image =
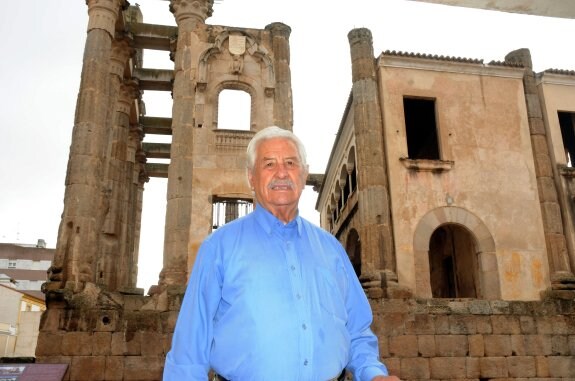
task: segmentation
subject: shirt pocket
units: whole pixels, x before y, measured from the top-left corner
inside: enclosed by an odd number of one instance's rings
[[[331,272],[324,268],[319,267],[315,269],[317,284],[317,290],[319,302],[322,309],[335,317],[345,323],[347,320],[347,314],[343,292]]]

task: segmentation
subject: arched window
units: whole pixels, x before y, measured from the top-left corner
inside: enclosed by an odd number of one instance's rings
[[[361,245],[358,232],[354,228],[349,233],[347,240],[346,247],[346,251],[351,262],[355,272],[358,277],[361,275]]]

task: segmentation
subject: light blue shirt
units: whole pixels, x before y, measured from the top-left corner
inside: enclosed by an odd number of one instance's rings
[[[205,381],[210,368],[231,381],[325,381],[338,376],[344,367],[351,371],[357,381],[367,381],[378,375],[387,375],[387,369],[378,359],[377,339],[370,329],[372,314],[368,301],[343,248],[333,236],[299,216],[286,225],[262,207],[258,205],[249,215],[224,225],[207,238],[200,248],[178,317],[170,351],[165,362],[164,381]]]

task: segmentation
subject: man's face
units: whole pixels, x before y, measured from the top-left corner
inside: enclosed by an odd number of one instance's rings
[[[260,142],[256,151],[256,156],[253,169],[248,171],[248,178],[251,186],[254,191],[258,202],[275,216],[284,222],[288,222],[295,217],[300,196],[305,186],[308,173],[307,167],[304,167],[300,160],[296,146],[291,140],[284,138],[272,138]]]

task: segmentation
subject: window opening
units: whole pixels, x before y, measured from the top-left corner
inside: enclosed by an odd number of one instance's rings
[[[218,129],[237,130],[250,131],[251,100],[251,96],[246,92],[241,90],[225,89],[219,93],[218,102],[218,121],[217,123]]]
[[[422,99],[416,98],[403,98],[404,108],[404,112],[408,150],[408,157],[411,159],[421,159],[440,160],[436,121],[435,108],[435,100]]]
[[[566,158],[566,162],[568,167],[573,167],[573,163],[575,159],[575,113],[567,112],[558,112],[559,121],[564,149]]]
[[[8,263],[8,267],[9,269],[13,269],[17,267],[17,261],[15,260],[9,260]]]
[[[252,200],[242,199],[236,199],[218,198],[220,197],[214,199],[212,212],[213,220],[212,229],[215,230],[227,223],[246,215],[253,210],[253,204]]]

